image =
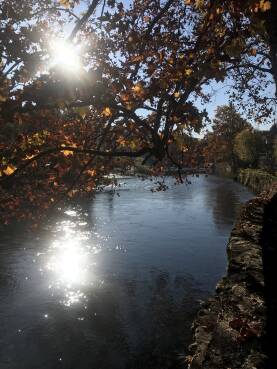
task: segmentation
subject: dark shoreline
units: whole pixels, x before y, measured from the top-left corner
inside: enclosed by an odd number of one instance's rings
[[[269,190],[262,193],[245,204],[231,233],[227,248],[228,258],[228,265],[227,274],[217,285],[215,295],[203,304],[193,324],[193,343],[189,348],[190,354],[187,359],[189,369],[201,368],[206,369],[240,369],[266,368],[270,369],[277,368],[276,357],[271,349],[273,342],[276,325],[276,304],[277,298],[273,281],[277,279],[275,266],[277,258],[277,184]]]

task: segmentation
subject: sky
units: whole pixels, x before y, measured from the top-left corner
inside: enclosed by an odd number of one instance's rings
[[[228,94],[229,87],[227,82],[223,83],[217,83],[212,83],[212,87],[215,92],[212,97],[210,102],[204,105],[199,103],[195,104],[200,108],[205,108],[207,111],[211,120],[212,120],[216,112],[217,107],[223,105],[228,105],[229,101]],[[250,121],[248,117],[244,113],[242,109],[238,109],[238,111],[244,118],[250,122],[255,129],[260,130],[269,130],[273,123],[272,119],[266,123],[258,124],[254,120]],[[270,96],[274,96],[275,90],[273,86],[270,92]],[[275,124],[277,124],[277,117],[275,113]],[[211,124],[206,127],[211,131]],[[203,135],[201,133],[200,137]],[[277,107],[276,110],[277,112]]]

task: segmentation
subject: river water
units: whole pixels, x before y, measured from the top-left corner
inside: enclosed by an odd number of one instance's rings
[[[252,197],[252,193],[237,183],[213,176],[190,177],[191,185],[174,185],[173,181],[168,179],[169,190],[162,192],[152,192],[153,182],[134,179],[125,180],[118,192],[107,191],[97,194],[85,208],[78,207],[62,211],[59,218],[51,220],[42,232],[32,234],[18,230],[0,236],[0,369],[169,369],[184,367],[184,359],[190,336],[190,326],[201,301],[211,294],[217,282],[224,273],[226,266],[226,246],[230,231],[241,203]]]

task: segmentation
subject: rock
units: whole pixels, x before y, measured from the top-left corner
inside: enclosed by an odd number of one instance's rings
[[[217,284],[215,295],[203,304],[193,324],[194,343],[189,346],[190,354],[187,367],[191,369],[250,369],[277,368],[275,353],[268,348],[275,332],[272,326],[276,323],[277,307],[277,300],[273,280],[277,279],[277,269],[275,273],[277,258],[277,185],[274,185],[270,190],[251,200],[245,205],[232,232],[227,246],[228,260],[227,275]],[[273,321],[272,325],[267,322]]]

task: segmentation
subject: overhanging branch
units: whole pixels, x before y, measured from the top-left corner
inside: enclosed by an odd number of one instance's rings
[[[139,157],[145,154],[150,152],[152,150],[149,148],[143,148],[137,151],[107,151],[95,150],[84,148],[80,148],[72,146],[59,146],[57,147],[48,149],[43,151],[29,159],[15,170],[12,174],[1,179],[0,183],[6,182],[8,180],[13,178],[25,169],[32,163],[35,161],[52,154],[65,151],[70,151],[74,153],[88,154],[93,156],[110,157],[110,158],[115,157],[128,157],[132,158]]]

